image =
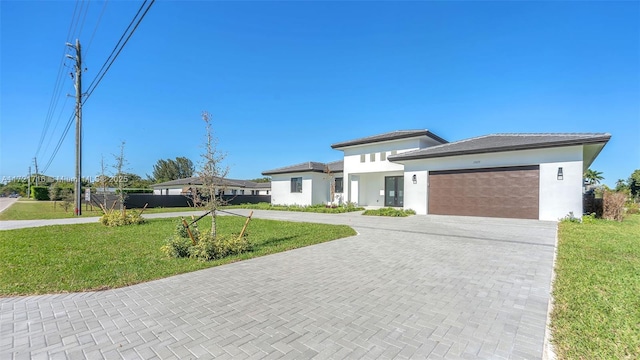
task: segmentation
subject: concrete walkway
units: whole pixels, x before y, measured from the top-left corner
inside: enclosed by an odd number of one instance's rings
[[[236,359],[343,359],[411,358],[450,359],[542,359],[555,243],[556,223],[535,221],[435,216],[414,216],[406,218],[365,217],[358,214],[320,214],[256,211],[254,217],[351,225],[360,235],[326,243],[119,289],[96,292],[10,298],[0,298],[0,359],[101,359],[198,359],[209,358]]]

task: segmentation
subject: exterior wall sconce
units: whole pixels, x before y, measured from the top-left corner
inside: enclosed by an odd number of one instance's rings
[[[412,177],[412,180],[413,184],[417,184],[417,177],[415,173]]]
[[[558,167],[557,176],[557,180],[563,180],[563,169],[562,167]]]

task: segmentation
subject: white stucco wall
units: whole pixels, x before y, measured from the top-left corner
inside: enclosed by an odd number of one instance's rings
[[[275,205],[310,205],[312,200],[311,185],[311,179],[303,173],[293,173],[295,174],[275,175],[272,176],[271,187],[271,203]],[[291,178],[295,177],[302,177],[303,181],[301,193],[291,192]]]
[[[380,153],[385,152],[386,156],[390,156],[392,151],[399,153],[419,149],[422,145],[419,139],[408,139],[406,140],[399,140],[387,142],[363,145],[356,146],[344,149],[344,167],[345,173],[369,173],[393,171],[402,171],[404,167],[400,164],[391,162],[387,160],[382,161]],[[375,154],[375,161],[370,161],[370,154]],[[365,154],[365,163],[361,162],[361,155]]]
[[[359,145],[341,149],[344,153],[344,195],[345,201],[349,201],[354,202],[360,205],[380,206],[384,206],[384,196],[379,195],[380,190],[384,189],[384,176],[389,176],[402,175],[404,168],[403,164],[393,163],[386,159],[382,162],[380,153],[384,152],[388,158],[393,152],[400,153],[419,149],[439,144],[431,138],[421,137],[423,138],[403,139],[395,140],[371,144]],[[375,153],[375,161],[370,161],[370,154]],[[365,162],[361,162],[361,155],[365,154]],[[372,178],[365,176],[367,174],[373,174]],[[374,183],[370,184],[368,183],[373,179]],[[361,180],[360,174],[363,179],[369,180]]]
[[[325,204],[329,202],[330,193],[329,178],[326,173],[312,172],[303,172],[301,173],[296,173],[273,175],[271,182],[271,203],[275,205],[298,205],[305,206],[319,204]],[[291,193],[291,179],[296,177],[302,177],[302,193]],[[342,173],[335,173],[334,177],[342,177]]]
[[[312,184],[312,205],[319,204],[327,204],[330,200],[330,194],[329,177],[327,174],[314,172],[309,174]]]
[[[427,214],[428,208],[428,196],[427,185],[429,171],[482,168],[533,165],[540,165],[539,219],[555,221],[571,212],[579,218],[582,214],[582,186],[583,150],[581,145],[567,147],[469,155],[441,158],[402,161],[405,165],[405,209],[411,208],[419,214]],[[557,173],[558,167],[563,167],[564,180],[557,180]],[[415,173],[417,180],[417,184],[413,184],[412,177]]]
[[[404,202],[404,209],[412,209],[418,214],[427,214],[427,186],[428,172],[424,170],[414,171],[409,172],[405,171],[404,178],[404,189],[405,193]],[[415,173],[416,177],[416,184],[413,183],[412,177]]]
[[[575,217],[581,217],[583,210],[582,196],[583,168],[583,161],[564,161],[566,162],[545,163],[540,165],[540,220],[548,220],[553,221],[567,216],[571,211]],[[557,180],[557,174],[559,166],[563,168],[563,180]]]

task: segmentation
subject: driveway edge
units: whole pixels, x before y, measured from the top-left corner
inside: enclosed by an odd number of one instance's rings
[[[547,311],[547,317],[544,340],[543,356],[543,360],[556,360],[556,355],[554,346],[551,341],[552,340],[551,327],[551,315],[553,311],[554,305],[553,291],[556,275],[555,269],[556,265],[558,249],[558,244],[559,238],[558,233],[559,229],[557,224],[556,227],[556,231],[554,251],[551,279],[549,289],[550,289],[548,306]]]

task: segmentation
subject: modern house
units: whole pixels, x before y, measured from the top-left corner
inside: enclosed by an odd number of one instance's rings
[[[352,202],[364,207],[378,207],[389,206],[415,210],[419,214],[458,215],[536,219],[554,221],[571,213],[579,217],[582,213],[582,176],[612,136],[607,133],[503,134],[487,135],[450,143],[427,130],[407,130],[387,133],[333,144],[332,148],[343,152],[343,159],[329,164],[309,162],[267,171],[262,174],[272,176],[272,203],[307,205],[334,202]],[[331,183],[335,184],[335,196],[331,200]]]
[[[219,179],[220,188],[224,195],[269,195],[271,191],[271,184],[267,182],[265,183],[260,183],[244,180],[228,179]],[[189,178],[173,180],[152,185],[154,195],[191,195],[194,189],[201,188],[203,184],[199,177],[189,177]]]

